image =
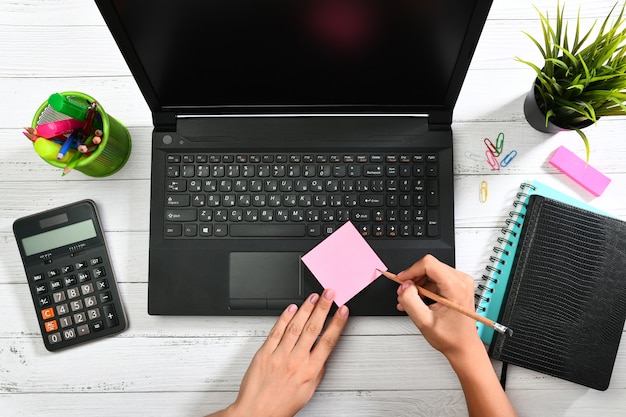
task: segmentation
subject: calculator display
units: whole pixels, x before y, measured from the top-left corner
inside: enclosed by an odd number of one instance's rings
[[[22,239],[22,243],[25,254],[27,256],[61,247],[92,238],[97,236],[95,228],[92,220],[88,219],[77,223],[31,236]]]

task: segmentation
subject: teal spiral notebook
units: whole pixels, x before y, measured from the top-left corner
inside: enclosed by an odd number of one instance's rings
[[[532,194],[536,194],[597,213],[607,215],[607,214],[588,204],[552,188],[538,181],[523,182],[513,204],[513,208],[505,222],[504,226],[501,230],[502,236],[498,237],[497,243],[493,248],[495,255],[491,256],[475,292],[475,305],[477,313],[492,320],[497,322],[505,295],[523,224],[528,200]],[[494,334],[493,329],[477,322],[478,331],[482,341],[487,344],[491,344]]]

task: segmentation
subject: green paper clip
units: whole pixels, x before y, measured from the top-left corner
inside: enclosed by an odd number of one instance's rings
[[[497,137],[496,140],[495,147],[498,154],[501,154],[503,150],[504,142],[504,133],[502,132],[500,132]]]

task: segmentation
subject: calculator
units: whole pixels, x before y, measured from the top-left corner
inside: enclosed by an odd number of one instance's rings
[[[95,203],[88,199],[18,219],[13,223],[13,230],[21,256],[45,347],[50,351],[57,350],[121,332],[127,327],[127,322]]]

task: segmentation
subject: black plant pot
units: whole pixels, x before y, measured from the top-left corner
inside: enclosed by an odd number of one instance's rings
[[[543,109],[539,106],[538,93],[534,83],[533,86],[526,96],[524,103],[524,113],[529,125],[539,131],[547,133],[557,133],[561,131],[570,130],[581,129],[594,123],[592,120],[586,119],[574,125],[569,125],[562,123],[555,117],[550,117],[546,125],[546,115]]]

